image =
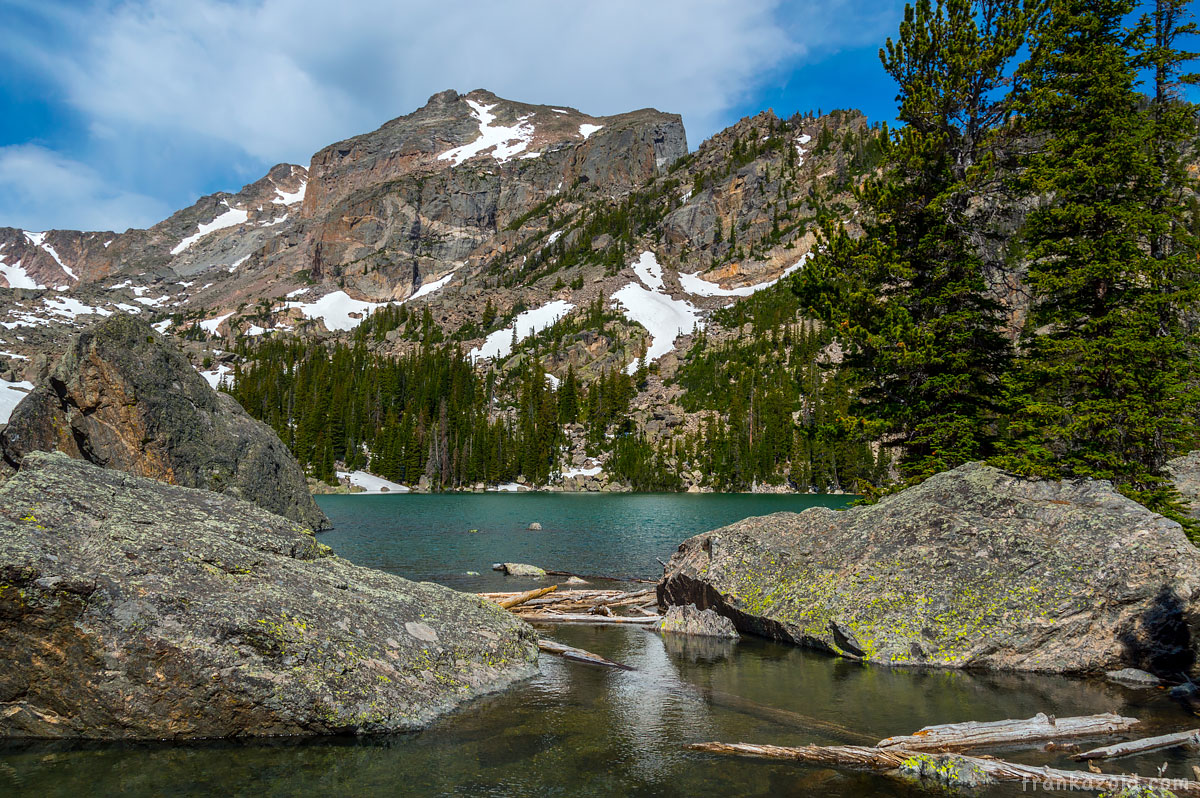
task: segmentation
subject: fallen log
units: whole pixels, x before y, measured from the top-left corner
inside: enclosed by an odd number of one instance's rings
[[[991,722],[965,722],[925,727],[911,735],[889,737],[876,744],[879,749],[894,748],[919,751],[965,750],[979,747],[1036,744],[1054,740],[1084,737],[1097,737],[1122,733],[1138,725],[1141,721],[1108,713],[1090,716],[1058,718],[1039,713],[1032,718],[1023,720],[1007,720]]]
[[[561,656],[565,659],[583,663],[631,671],[636,669],[625,664],[610,660],[601,656],[585,650],[546,640],[539,640],[538,646],[540,650]]]
[[[717,690],[696,687],[696,690],[714,706],[720,707],[786,727],[824,734],[843,740],[858,743],[868,744],[875,738],[833,722],[801,714],[793,711],[759,703],[738,695]]]
[[[620,624],[651,625],[659,623],[659,619],[646,617],[607,616],[586,614],[528,613],[523,613],[519,616],[528,623],[573,624],[592,624],[599,625]]]
[[[1200,747],[1200,729],[1193,729],[1182,732],[1163,735],[1120,743],[1095,749],[1075,755],[1073,759],[1082,760],[1109,759],[1160,750],[1183,746],[1195,748]]]
[[[805,763],[881,772],[921,772],[923,760],[956,760],[957,767],[944,767],[937,770],[958,773],[972,771],[994,782],[1019,782],[1026,785],[1039,784],[1056,790],[1063,789],[1098,791],[1106,790],[1117,791],[1124,788],[1156,788],[1169,790],[1178,795],[1200,796],[1200,782],[1183,779],[1156,778],[1055,769],[1018,764],[995,759],[969,756],[960,754],[932,755],[927,752],[895,748],[885,749],[857,746],[806,746],[797,748],[739,743],[704,742],[687,745],[687,749],[704,753],[788,760]]]
[[[523,592],[509,598],[498,601],[500,607],[506,609],[512,609],[530,600],[538,598],[557,590],[557,584],[546,587]]]

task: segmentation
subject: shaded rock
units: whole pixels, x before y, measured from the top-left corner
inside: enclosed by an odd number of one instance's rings
[[[503,570],[508,576],[542,578],[546,576],[546,571],[539,567],[527,564],[517,563],[502,563],[498,569],[494,568],[496,570]]]
[[[18,469],[29,452],[56,451],[108,468],[183,486],[215,491],[246,500],[319,531],[331,525],[310,495],[303,470],[270,427],[251,418],[231,396],[212,389],[178,349],[138,317],[116,313],[76,336],[44,381],[16,406],[0,438],[4,462]]]
[[[535,634],[528,626],[489,602],[445,588],[355,566],[335,556],[303,526],[233,498],[147,480],[55,454],[33,452],[0,493],[0,737],[137,739],[387,732],[417,728],[463,701],[534,673],[537,654]]]
[[[724,638],[736,638],[740,637],[732,621],[711,609],[700,610],[693,604],[670,606],[660,624],[660,630],[667,633]]]
[[[1105,674],[1106,678],[1112,681],[1127,685],[1143,687],[1155,687],[1161,685],[1162,681],[1156,676],[1143,670],[1135,668],[1125,668],[1114,671],[1110,671]]]
[[[1195,596],[1200,587],[1200,556],[1178,525],[1123,497],[1107,481],[1028,481],[980,464],[967,464],[872,505],[837,512],[826,508],[754,518],[688,539],[672,557],[657,591],[662,606],[693,603],[729,616],[742,633],[753,633],[857,659],[889,664],[1008,669],[1046,672],[1099,673],[1131,666],[1162,675],[1194,672],[1200,620]]]

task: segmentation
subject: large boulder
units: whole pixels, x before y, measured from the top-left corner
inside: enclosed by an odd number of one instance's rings
[[[251,418],[231,396],[214,390],[191,366],[183,354],[138,317],[115,313],[74,338],[43,382],[18,404],[0,438],[0,449],[7,464],[17,468],[31,451],[59,451],[101,466],[178,485],[221,492],[251,502],[319,531],[331,525],[308,491],[302,468],[269,426]]]
[[[1042,481],[1022,479],[978,463],[965,465],[874,504],[838,512],[824,508],[752,518],[687,540],[672,557],[657,591],[662,605],[694,603],[732,618],[737,629],[853,658],[887,664],[1094,674],[1130,666],[1173,677],[1195,672],[1200,616],[1200,553],[1186,538],[1179,525],[1127,499],[1103,481]]]
[[[1175,458],[1167,462],[1167,469],[1181,497],[1190,504],[1189,513],[1193,518],[1200,519],[1200,449]]]
[[[0,737],[139,739],[386,732],[417,728],[468,698],[504,687],[536,671],[536,636],[530,627],[497,606],[470,595],[360,567],[333,556],[306,528],[237,499],[105,470],[61,454],[27,454],[22,469],[0,488]]]

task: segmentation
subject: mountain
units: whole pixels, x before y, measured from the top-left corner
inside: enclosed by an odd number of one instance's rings
[[[250,412],[275,426],[319,476],[330,478],[334,465],[366,467],[411,484],[458,488],[507,478],[579,489],[840,489],[876,480],[888,466],[875,450],[839,438],[826,422],[851,389],[837,379],[838,351],[827,334],[802,317],[784,279],[802,268],[821,226],[834,222],[855,229],[854,187],[879,161],[884,132],[853,110],[778,119],[770,110],[740,121],[689,153],[681,118],[649,109],[598,118],[568,107],[527,105],[478,91],[437,93],[419,110],[316,153],[307,168],[283,163],[238,192],[209,195],[151,228],[120,233],[0,229],[0,273],[9,287],[0,298],[0,351],[14,377],[34,374],[71,328],[112,312],[140,313],[180,337],[213,385],[225,378]],[[444,406],[391,406],[362,386],[339,404],[328,398],[305,406],[266,384],[262,365],[284,357],[289,380],[318,379],[299,367],[332,357],[340,346],[360,349],[356,369],[377,370],[406,357],[409,371],[460,358],[479,398]],[[485,433],[452,433],[457,411],[495,426],[497,464],[467,467]],[[407,425],[410,454],[387,466],[382,437]],[[558,404],[522,428],[522,406]],[[312,428],[311,440],[296,441],[297,428]]]

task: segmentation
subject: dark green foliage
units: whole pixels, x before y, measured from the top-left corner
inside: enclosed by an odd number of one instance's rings
[[[1020,158],[1014,186],[1027,194],[1053,198],[1030,211],[1024,232],[1034,302],[1017,369],[1008,386],[1013,409],[1013,444],[1003,464],[1027,473],[1105,478],[1153,509],[1179,515],[1177,497],[1164,472],[1165,460],[1194,442],[1194,340],[1183,318],[1197,303],[1196,246],[1186,222],[1181,194],[1188,182],[1179,157],[1195,138],[1195,111],[1171,90],[1187,57],[1172,48],[1180,4],[1160,2],[1153,17],[1131,31],[1124,24],[1134,5],[1126,0],[1054,0],[1036,31],[1018,97],[1023,133],[1045,143]],[[1137,69],[1148,64],[1155,69],[1157,88],[1148,105],[1137,89]],[[1149,48],[1143,40],[1156,24],[1158,31]]]
[[[996,94],[1006,79],[1009,62],[1022,43],[1025,17],[1016,0],[922,0],[907,10],[898,41],[889,40],[880,60],[899,86],[899,118],[904,122],[884,150],[883,175],[867,182],[859,197],[864,213],[864,234],[857,238],[831,226],[826,229],[827,246],[802,273],[798,288],[806,306],[835,331],[845,348],[845,364],[860,388],[853,412],[865,435],[900,449],[900,473],[911,482],[991,453],[995,437],[995,400],[1010,348],[999,330],[998,305],[987,297],[980,258],[971,244],[966,215],[977,168],[986,159],[988,134],[1005,119],[1006,109]]]
[[[677,378],[686,392],[680,401],[686,411],[712,411],[698,433],[681,436],[675,443],[678,471],[700,471],[710,486],[722,490],[745,490],[756,484],[780,484],[788,480],[801,490],[864,492],[880,481],[886,471],[855,428],[847,423],[851,394],[849,375],[824,362],[822,353],[834,337],[799,316],[799,302],[788,285],[780,285],[758,293],[716,313],[715,318],[723,327],[737,329],[750,324],[751,333],[718,344],[699,333]]]

